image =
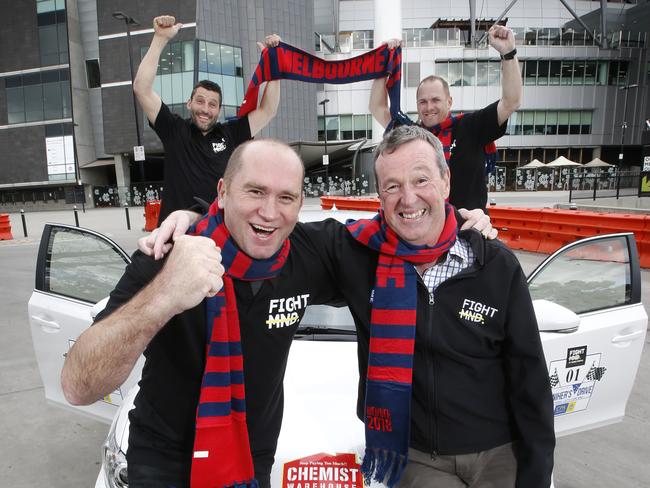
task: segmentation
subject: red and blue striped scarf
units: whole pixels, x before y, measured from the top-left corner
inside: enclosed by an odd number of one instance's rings
[[[226,272],[223,277],[224,287],[215,297],[205,299],[207,321],[206,360],[196,417],[196,426],[191,474],[191,488],[255,488],[259,486],[255,479],[246,421],[243,361],[237,305],[232,279],[251,280],[269,279],[278,275],[284,265],[290,249],[290,241],[286,240],[280,250],[270,258],[262,260],[254,260],[241,251],[230,235],[223,221],[223,211],[219,209],[216,198],[208,213],[187,233],[212,238],[221,249],[222,263]]]
[[[400,111],[401,47],[390,49],[385,44],[373,50],[356,57],[342,60],[325,60],[282,42],[276,47],[266,48],[262,51],[259,63],[253,75],[238,114],[239,118],[257,108],[259,87],[264,82],[281,79],[289,79],[312,83],[344,84],[374,79],[387,76],[386,86],[390,101],[391,122],[389,126],[413,123],[408,117]]]
[[[376,281],[372,296],[369,354],[365,402],[365,423],[366,445],[365,454],[361,469],[368,485],[372,478],[392,488],[398,481],[407,463],[410,437],[410,421],[413,356],[416,330],[417,290],[417,272],[414,265],[434,262],[452,247],[456,240],[457,224],[453,207],[446,203],[446,220],[438,241],[434,246],[413,246],[401,240],[387,224],[381,211],[371,220],[351,221],[347,223],[348,230],[356,240],[379,253],[376,275]]]
[[[451,156],[452,132],[455,124],[461,120],[464,115],[463,113],[456,115],[449,114],[441,123],[429,128],[422,126],[432,132],[441,141],[447,163],[449,166]],[[493,141],[484,146],[485,166],[485,175],[492,173],[496,169],[497,150],[495,142]]]

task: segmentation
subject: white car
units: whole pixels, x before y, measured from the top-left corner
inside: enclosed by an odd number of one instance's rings
[[[560,436],[609,424],[622,420],[639,364],[647,328],[647,316],[641,301],[641,282],[639,260],[633,234],[623,233],[587,238],[568,245],[547,258],[528,278],[549,372],[554,399],[556,435]],[[61,224],[47,224],[42,235],[36,271],[35,288],[28,305],[32,337],[47,399],[51,402],[112,423],[102,454],[103,462],[95,487],[111,488],[128,486],[125,454],[128,444],[128,412],[132,407],[143,361],[142,357],[124,385],[91,406],[72,407],[65,401],[60,384],[60,374],[65,356],[71,345],[102,308],[130,258],[117,244],[97,232]],[[354,324],[347,308],[309,307],[291,350],[285,380],[285,412],[272,478],[272,487],[301,488],[316,482],[338,481],[348,488],[363,487],[358,465],[364,442],[363,424],[356,418],[357,366]],[[306,220],[318,220],[332,214],[316,212],[300,217]]]

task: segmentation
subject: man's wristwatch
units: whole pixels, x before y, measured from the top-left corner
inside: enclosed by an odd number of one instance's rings
[[[500,55],[502,61],[503,60],[513,60],[517,53],[517,51],[518,50],[514,49],[509,52],[505,54]]]

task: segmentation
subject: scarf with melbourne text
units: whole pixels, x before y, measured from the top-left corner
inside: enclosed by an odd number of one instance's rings
[[[276,47],[266,48],[262,51],[259,63],[253,74],[237,117],[242,117],[257,108],[259,88],[263,82],[281,79],[289,79],[312,83],[345,84],[379,78],[387,76],[386,86],[390,101],[391,120],[387,130],[397,125],[412,124],[411,119],[400,111],[401,47],[389,49],[386,44],[354,58],[338,60],[325,60],[282,42]]]
[[[211,238],[220,247],[225,273],[223,277],[224,287],[215,297],[205,299],[207,332],[206,360],[196,417],[196,427],[191,472],[191,488],[257,488],[259,483],[255,479],[246,421],[243,361],[238,313],[232,278],[249,281],[273,278],[279,274],[289,253],[290,243],[288,239],[274,256],[261,260],[252,259],[241,251],[230,235],[224,223],[223,212],[215,199],[208,212],[188,233]]]
[[[346,225],[350,233],[357,241],[379,253],[375,285],[371,297],[370,339],[364,417],[366,441],[365,453],[361,469],[368,485],[373,478],[391,488],[398,482],[407,463],[410,434],[410,422],[413,358],[416,330],[417,290],[417,272],[414,265],[434,262],[452,247],[457,238],[457,223],[453,207],[445,204],[446,219],[438,241],[434,246],[414,246],[404,242],[388,226],[381,211],[372,219],[349,221]]]
[[[451,143],[452,131],[455,124],[461,120],[464,115],[463,113],[456,115],[448,114],[447,118],[440,123],[428,129],[441,141],[443,147],[445,158],[449,166],[451,154]],[[497,149],[494,141],[493,141],[484,146],[485,166],[485,175],[492,173],[496,167]]]

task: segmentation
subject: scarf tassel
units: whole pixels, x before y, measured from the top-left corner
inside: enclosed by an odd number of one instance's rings
[[[366,448],[361,470],[366,484],[370,485],[372,479],[380,483],[385,483],[388,488],[394,487],[399,480],[407,464],[407,457],[396,452],[383,449]]]

